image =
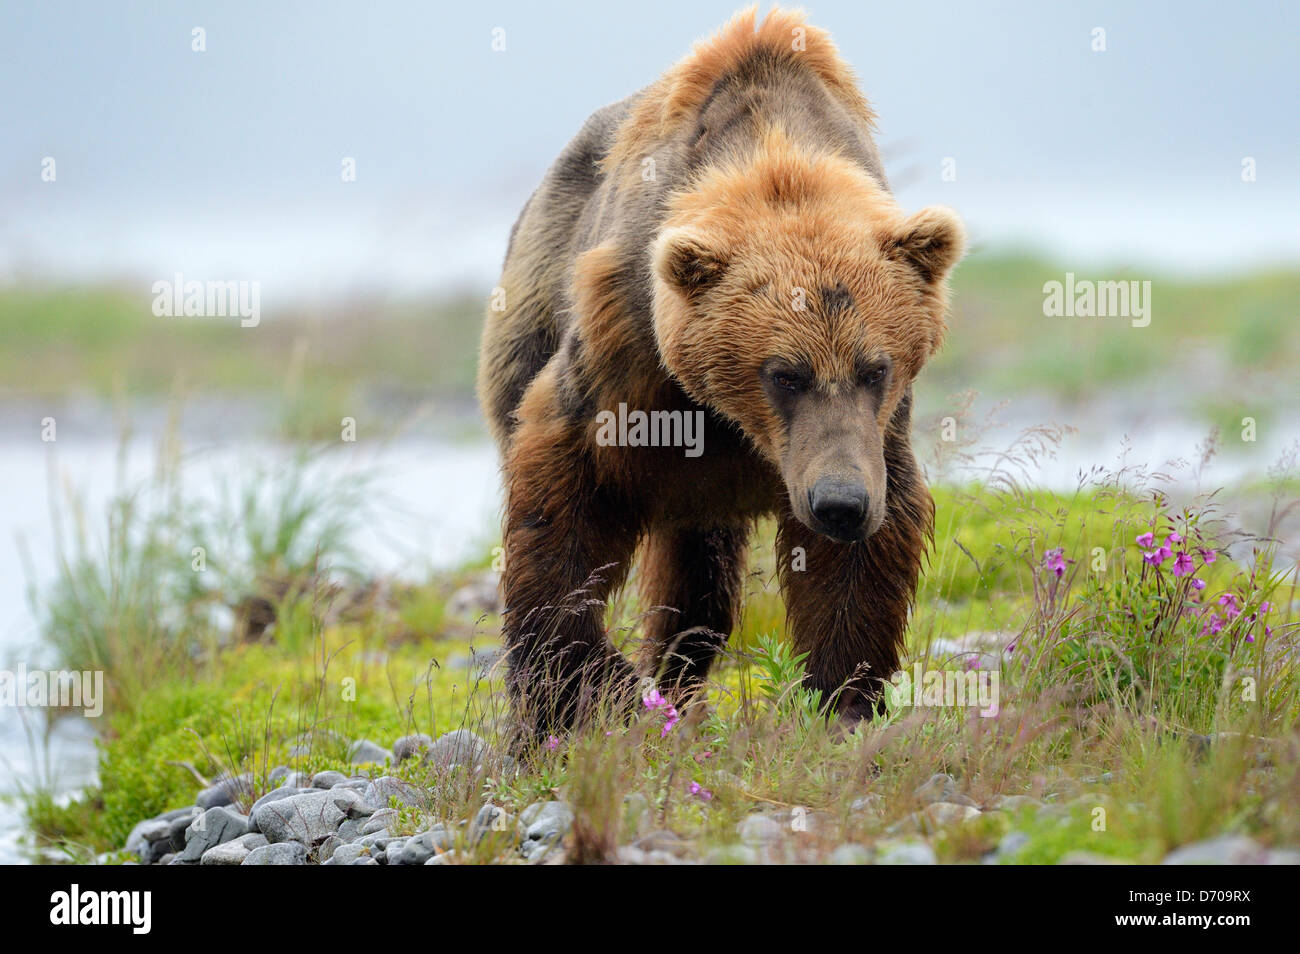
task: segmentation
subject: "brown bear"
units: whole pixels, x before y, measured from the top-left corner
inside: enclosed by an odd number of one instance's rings
[[[550,168],[513,227],[500,283],[488,312],[479,368],[479,397],[504,459],[504,629],[510,693],[522,724],[534,734],[566,729],[600,705],[631,702],[648,675],[670,699],[686,699],[700,686],[738,616],[748,540],[760,517],[776,518],[779,578],[794,646],[807,654],[807,679],[849,721],[869,713],[884,681],[895,671],[933,520],[933,503],[910,446],[912,383],[945,334],[948,274],[963,252],[964,230],[952,212],[935,206],[906,216],[892,198],[872,136],[874,115],[828,35],[794,13],[775,10],[758,23],[753,8],[736,17],[648,88],[595,113]],[[640,588],[648,612],[641,665],[635,668],[608,640],[602,602],[624,583],[638,549]]]

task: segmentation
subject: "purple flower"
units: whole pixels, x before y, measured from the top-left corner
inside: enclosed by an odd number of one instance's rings
[[[643,703],[646,708],[652,710],[661,709],[668,706],[668,702],[657,689],[651,688],[643,697]]]
[[[1193,588],[1198,591],[1204,590],[1207,584],[1203,579],[1195,578],[1190,582]]]
[[[1200,549],[1198,552],[1204,564],[1208,565],[1214,563],[1217,558],[1217,553],[1213,550]]]
[[[1179,551],[1176,557],[1172,568],[1174,576],[1180,578],[1188,575],[1194,572],[1194,564],[1192,558],[1184,551]]]
[[[692,781],[688,786],[689,794],[706,802],[710,801],[713,797],[713,793],[709,790],[703,787],[697,782]]]
[[[1202,635],[1216,635],[1222,630],[1225,620],[1216,613],[1211,613],[1209,617],[1202,628]]]
[[[1058,579],[1062,577],[1066,569],[1066,561],[1063,555],[1063,548],[1059,547],[1047,550],[1044,554],[1042,562],[1046,568],[1053,571]]]
[[[675,707],[668,702],[657,689],[652,689],[643,696],[643,703],[647,709],[663,711],[665,715],[666,720],[661,733],[661,737],[665,737],[677,723],[680,717]]]
[[[1151,547],[1154,543],[1154,534],[1149,531],[1137,536],[1135,540],[1137,544],[1143,547]]]
[[[1179,533],[1175,532],[1171,532],[1167,538],[1167,542],[1173,543],[1177,544],[1183,541],[1183,537]]]
[[[1157,549],[1144,552],[1143,557],[1144,561],[1153,566],[1158,567],[1167,559],[1172,555],[1172,551],[1167,545],[1163,545]]]
[[[1230,620],[1235,618],[1241,614],[1241,608],[1236,595],[1230,592],[1226,592],[1218,598],[1218,605],[1224,607],[1224,612],[1227,619]]]
[[[554,735],[550,735],[547,740],[544,747],[549,751],[555,751],[560,745],[560,739]]]

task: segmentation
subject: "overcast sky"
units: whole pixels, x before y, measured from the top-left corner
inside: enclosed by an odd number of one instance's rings
[[[407,293],[450,285],[486,287],[499,267],[510,222],[549,162],[591,111],[648,83],[737,9],[733,2],[662,0],[653,4],[421,2],[29,3],[7,0],[0,22],[0,277],[109,278],[248,278],[262,281],[264,299],[350,290]],[[889,172],[905,207],[944,202],[963,214],[979,249],[1019,241],[1081,269],[1127,264],[1200,272],[1300,261],[1300,134],[1299,4],[1292,3],[879,3],[847,0],[807,4],[812,22],[831,31],[877,109]],[[355,157],[357,181],[340,181],[343,157]],[[1258,181],[1242,182],[1244,157],[1254,158]],[[41,179],[43,158],[55,158],[56,182]],[[191,50],[194,27],[205,30],[206,53]],[[941,179],[944,157],[955,159],[956,182]],[[1091,50],[1095,27],[1105,29],[1105,53]],[[492,50],[493,28],[504,29],[505,51]]]

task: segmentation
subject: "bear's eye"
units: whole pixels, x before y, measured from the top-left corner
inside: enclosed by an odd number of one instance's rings
[[[859,377],[860,382],[863,386],[870,387],[876,387],[886,380],[890,370],[890,366],[888,362],[867,366],[861,370]]]
[[[796,372],[785,370],[777,370],[772,375],[772,382],[779,389],[792,393],[799,393],[805,390],[807,386],[805,378]]]

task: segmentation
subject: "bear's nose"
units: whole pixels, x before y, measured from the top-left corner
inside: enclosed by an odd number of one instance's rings
[[[868,511],[869,500],[866,488],[859,482],[832,477],[820,478],[809,493],[809,504],[813,515],[831,535],[843,540],[857,540]]]

